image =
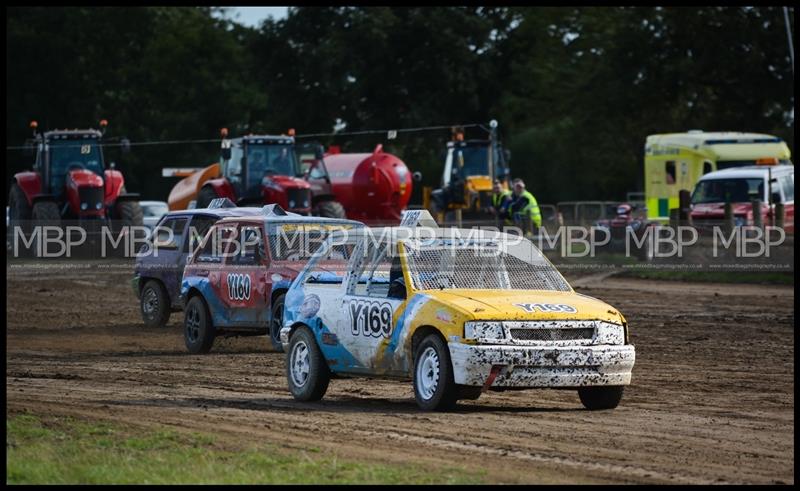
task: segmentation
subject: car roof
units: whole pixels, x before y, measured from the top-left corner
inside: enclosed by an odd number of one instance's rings
[[[262,215],[262,208],[250,207],[238,207],[234,208],[220,208],[212,209],[204,208],[170,211],[164,217],[187,216],[196,216],[194,215],[209,216],[219,218],[253,216]]]
[[[237,221],[242,218],[245,218],[249,221],[256,221],[260,218],[268,223],[322,223],[345,224],[349,224],[361,227],[365,224],[355,220],[300,215],[292,213],[287,215],[264,215],[261,208],[256,208],[260,213],[243,215],[235,215],[227,216],[220,221],[221,224]]]
[[[758,165],[747,166],[725,169],[711,172],[701,177],[700,181],[727,178],[765,178],[770,174],[770,169],[773,176],[782,174],[793,173],[794,165],[774,165],[772,166]]]

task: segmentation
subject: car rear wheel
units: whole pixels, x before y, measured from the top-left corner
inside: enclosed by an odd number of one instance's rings
[[[454,407],[458,397],[458,388],[455,384],[448,350],[444,341],[438,335],[430,334],[422,341],[417,349],[414,359],[414,370],[413,385],[417,404],[424,410],[446,410]]]
[[[577,390],[581,401],[585,408],[591,410],[615,409],[620,403],[623,393],[623,386],[597,386],[593,387],[582,387]]]
[[[278,352],[283,352],[283,346],[280,339],[280,329],[282,328],[284,307],[285,299],[285,295],[281,294],[272,302],[271,311],[272,320],[270,326],[270,333],[269,333],[273,349]]]
[[[140,308],[143,320],[146,326],[153,328],[166,326],[171,314],[171,307],[169,297],[164,287],[159,281],[153,280],[147,281],[142,289],[140,303]]]
[[[300,327],[292,333],[287,351],[287,377],[289,390],[297,401],[313,401],[320,400],[327,390],[330,380],[330,371],[317,345],[312,332],[306,327]]]
[[[189,352],[194,354],[207,353],[211,350],[215,336],[215,330],[210,315],[203,299],[199,296],[195,296],[190,299],[185,310],[184,329],[185,343]]]

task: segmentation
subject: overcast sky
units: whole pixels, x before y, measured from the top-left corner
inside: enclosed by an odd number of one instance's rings
[[[261,7],[228,7],[230,10],[229,18],[240,23],[250,27],[256,27],[260,25],[261,21],[270,16],[277,19],[285,18],[287,15],[288,7],[279,7],[275,6]]]

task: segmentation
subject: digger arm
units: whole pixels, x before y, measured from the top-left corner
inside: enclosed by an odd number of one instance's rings
[[[169,210],[181,210],[186,209],[191,201],[196,199],[200,190],[207,181],[216,178],[220,176],[220,167],[218,163],[214,163],[204,168],[164,168],[162,171],[162,177],[185,177],[175,185],[171,191],[168,198]]]

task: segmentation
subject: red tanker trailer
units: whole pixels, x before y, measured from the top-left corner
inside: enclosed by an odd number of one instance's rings
[[[399,221],[402,212],[408,204],[412,190],[412,176],[404,162],[394,155],[384,152],[382,145],[378,144],[372,153],[340,153],[338,147],[331,147],[324,156],[324,164],[330,183],[330,193],[345,207],[347,218],[365,222],[382,223]],[[327,183],[324,179],[315,179],[314,170],[319,167],[312,164],[308,179],[316,196],[318,189],[322,191]]]

